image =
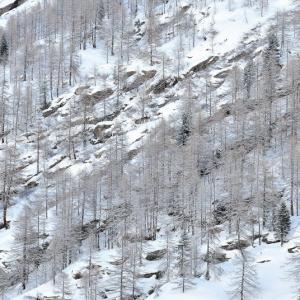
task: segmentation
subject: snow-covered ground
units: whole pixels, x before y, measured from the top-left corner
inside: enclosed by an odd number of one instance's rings
[[[189,12],[198,20],[197,36],[194,49],[189,46],[190,41],[184,38],[183,59],[180,63],[180,76],[184,77],[192,67],[214,56],[218,56],[219,60],[205,71],[212,80],[215,74],[233,68],[235,64],[228,60],[240,50],[248,47],[257,52],[264,44],[263,40],[271,24],[276,22],[277,12],[297,10],[298,1],[280,0],[270,1],[269,7],[262,11],[258,6],[244,7],[244,1],[212,2],[208,7],[192,7]],[[49,109],[58,108],[45,122],[45,127],[49,126],[47,133],[48,142],[64,143],[67,138],[68,113],[73,104],[79,102],[74,93],[77,88],[84,84],[92,85],[87,90],[91,94],[106,88],[114,88],[113,77],[116,59],[110,57],[107,63],[105,44],[100,43],[97,49],[80,50],[78,54],[80,62],[80,81],[77,86],[53,101]],[[121,101],[125,108],[112,120],[89,125],[90,132],[98,125],[111,127],[113,132],[121,123],[126,136],[128,150],[136,150],[142,146],[148,134],[163,118],[171,123],[176,121],[176,117],[181,109],[181,103],[177,100],[185,93],[181,84],[171,88],[164,95],[160,95],[150,100],[157,106],[146,107],[146,113],[149,118],[147,122],[139,124],[141,116],[138,97],[133,97],[134,91],[122,92]],[[260,285],[260,291],[255,300],[295,299],[291,281],[285,280],[287,271],[285,267],[291,254],[287,250],[300,244],[300,219],[294,216],[288,242],[281,247],[279,243],[259,245],[257,239],[254,245],[247,248],[248,253],[254,258]],[[183,294],[173,281],[164,285],[153,277],[141,280],[145,292],[156,286],[155,292],[146,299],[151,300],[199,300],[230,300],[231,280],[235,270],[234,260],[239,254],[237,250],[224,251],[230,260],[219,264],[220,275],[209,281],[202,278],[193,279],[194,285]],[[14,260],[10,255],[10,250],[13,246],[15,225],[25,203],[30,202],[34,204],[39,197],[44,194],[43,174],[36,175],[36,149],[24,137],[19,137],[19,148],[22,153],[20,161],[30,161],[23,171],[23,177],[41,184],[28,195],[20,194],[13,199],[13,205],[8,212],[8,218],[11,222],[10,230],[0,230],[1,263]],[[79,159],[75,162],[66,157],[62,158],[59,151],[53,150],[52,158],[45,162],[45,170],[50,173],[65,169],[75,178],[85,172],[91,174],[95,166],[105,166],[108,157],[104,155],[112,142],[109,138],[104,144],[89,145],[85,147],[79,146],[77,155]],[[22,294],[19,286],[9,291],[5,299],[23,300],[27,297],[56,296],[61,295],[61,289],[51,281],[41,284],[38,272],[31,281],[27,290]],[[70,282],[72,294],[68,299],[84,299],[84,287],[73,277],[76,272],[87,272],[89,261],[88,243],[83,244],[79,258],[64,270]],[[150,66],[148,60],[140,53],[126,65],[126,71],[134,71],[139,76],[145,71],[156,71],[154,77],[144,83],[145,88],[161,79],[161,65]],[[92,263],[102,269],[103,290],[110,280],[109,274],[113,268],[111,262],[117,254],[115,250],[101,250],[92,253]],[[177,73],[177,65],[174,55],[178,46],[179,38],[174,38],[169,41],[163,40],[157,48],[157,53],[164,55],[167,66],[165,76],[171,76]],[[147,242],[145,246],[152,250],[164,248],[165,238],[163,232],[155,242]],[[98,103],[90,115],[95,118],[104,115],[103,103]],[[143,267],[148,272],[159,270],[159,262],[146,262]],[[203,74],[193,78],[199,90],[204,89],[206,82]],[[52,206],[49,210],[49,218],[45,226],[50,232],[54,225],[51,216],[55,212]],[[229,84],[227,80],[214,92],[221,95],[226,93]],[[107,110],[112,111],[116,96],[115,92],[107,100]],[[15,11],[30,9],[31,5],[36,5],[37,1],[29,0]],[[4,26],[14,11],[0,17],[0,25]],[[229,103],[231,99],[224,97],[214,107],[215,112],[223,104]],[[72,135],[80,134],[83,126],[75,124],[72,128]],[[270,154],[269,162],[274,165],[274,170],[279,159],[275,154],[273,158]],[[169,17],[167,12],[160,17],[161,24],[166,23]],[[231,237],[222,232],[219,238],[223,243]],[[175,1],[168,1],[166,12],[171,11]],[[213,24],[215,35],[213,39],[208,37]],[[297,40],[289,44],[291,49],[297,49]],[[173,101],[165,103],[166,95],[172,95]],[[7,5],[9,0],[0,1],[0,7]],[[204,96],[198,103],[199,107],[205,104]],[[209,117],[208,110],[202,114],[204,119]],[[181,6],[187,5],[190,1],[180,1]],[[285,186],[286,182],[278,180],[278,185]],[[54,189],[49,189],[49,197],[54,194]],[[242,65],[246,62],[242,60],[237,63]],[[78,120],[83,117],[78,112]],[[174,239],[178,239],[175,232]],[[110,299],[115,299],[113,294]],[[50,168],[56,162],[55,166]]]

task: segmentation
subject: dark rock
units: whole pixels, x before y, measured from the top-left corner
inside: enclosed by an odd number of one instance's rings
[[[66,99],[65,98],[61,98],[59,102],[55,105],[51,106],[48,108],[44,110],[43,111],[42,113],[44,118],[48,117],[53,114],[57,112],[59,108],[63,107],[66,103]]]
[[[155,94],[159,94],[165,91],[166,88],[174,87],[179,81],[180,79],[176,77],[173,78],[169,77],[167,78],[158,80],[160,81],[155,84],[155,85],[150,88],[149,92],[151,91]]]
[[[48,243],[50,242],[46,242],[42,243],[42,248],[43,250],[47,250],[50,244]]]
[[[148,295],[152,295],[155,291],[153,288],[148,291]]]
[[[117,110],[112,113],[108,115],[106,115],[103,117],[99,118],[99,122],[110,121],[114,120],[121,112],[121,110]]]
[[[247,57],[250,54],[246,51],[241,51],[243,52],[238,52],[240,53],[236,54],[228,59],[229,64],[230,63],[238,61],[242,59],[243,58]]]
[[[40,184],[36,181],[32,180],[28,182],[24,185],[28,188],[33,188],[38,186]]]
[[[221,71],[215,75],[213,76],[216,78],[221,79],[225,79],[228,75],[230,71],[228,70],[223,70]]]
[[[256,262],[258,263],[264,263],[272,261],[270,260],[263,260],[261,261]]]
[[[262,241],[267,244],[281,243],[280,242],[280,240],[278,239],[269,239],[268,236],[266,236],[262,238]]]
[[[0,11],[0,16],[7,12],[16,8],[27,1],[28,0],[15,0],[15,1],[7,5],[6,6],[1,8]]]
[[[208,261],[215,264],[222,263],[227,261],[230,259],[225,255],[227,254],[219,251],[213,251],[215,252],[211,253],[209,257],[206,256],[202,259],[206,262]]]
[[[112,123],[102,122],[97,124],[94,129],[94,135],[95,139],[105,139],[103,138],[108,137],[108,139],[111,135],[111,133],[105,131],[110,128],[111,128],[113,124]]]
[[[163,258],[167,251],[165,250],[167,249],[160,249],[162,250],[158,250],[148,253],[145,258],[147,259],[145,260],[153,261],[158,260],[162,258]]]
[[[288,252],[291,253],[296,253],[300,252],[300,246],[295,246],[293,247],[288,249]]]
[[[226,244],[228,245],[225,245],[221,246],[222,249],[230,251],[233,250],[244,249],[250,246],[252,244],[247,240],[239,240],[241,241],[236,240],[235,241],[231,241]]]
[[[149,120],[151,118],[147,116],[144,117],[136,120],[135,119],[135,124],[142,124]]]
[[[109,262],[111,263],[109,264],[116,266],[120,266],[122,263],[122,259],[118,259],[114,261]]]
[[[50,169],[54,167],[64,160],[67,156],[63,155],[65,156],[63,156],[59,159],[49,166],[49,170]]]
[[[136,74],[136,71],[128,71],[123,75],[123,79],[126,80],[130,77]]]
[[[138,154],[139,150],[137,149],[132,149],[134,150],[130,150],[127,154],[127,156],[126,160],[129,161],[130,161]]]
[[[89,96],[91,100],[94,103],[92,104],[96,104],[96,103],[101,101],[107,98],[113,94],[115,92],[110,88],[105,89],[100,91],[98,91],[90,95]]]
[[[259,238],[263,238],[267,236],[269,234],[267,233],[265,234],[260,234],[248,235],[249,240],[254,240],[252,241],[259,239]],[[254,221],[255,223],[255,220]]]
[[[54,113],[59,109],[55,107],[51,107],[43,111],[43,117],[46,117],[44,118],[48,117]]]
[[[138,277],[141,278],[152,278],[150,277],[155,276],[155,279],[158,280],[162,278],[164,274],[164,272],[162,271],[156,271],[158,272],[154,272],[139,274]]]
[[[184,13],[189,10],[189,8],[192,6],[190,5],[185,5],[181,7],[182,12]]]
[[[74,274],[73,277],[75,280],[78,280],[82,278],[83,277],[81,273],[82,272],[78,272]]]
[[[156,236],[154,235],[148,235],[143,238],[147,241],[152,241],[156,240]]]
[[[102,299],[107,299],[108,297],[104,291],[100,291],[100,293],[99,294]]]
[[[131,83],[127,83],[124,87],[123,90],[126,92],[130,91],[134,89],[136,89],[142,85],[146,81],[154,77],[157,71],[155,70],[150,70],[148,71],[142,71],[142,74],[137,76]]]
[[[209,66],[215,63],[219,58],[218,56],[210,56],[209,58],[199,63],[191,68],[188,73],[194,73],[199,72],[204,70]]]

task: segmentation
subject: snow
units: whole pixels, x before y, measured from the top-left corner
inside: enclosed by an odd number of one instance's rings
[[[16,8],[1,15],[0,20],[0,27],[5,27],[10,17],[14,15],[19,12],[21,12],[27,9],[27,10],[39,4],[40,2],[41,4],[43,0],[26,0],[25,2]],[[14,2],[14,0],[2,0],[0,3],[0,8],[2,8]]]
[[[279,299],[290,300],[295,299],[293,288],[293,281],[287,280],[288,264],[288,259],[292,256],[287,250],[292,247],[300,244],[300,223],[300,217],[295,217],[292,221],[292,231],[289,238],[291,240],[281,248],[280,243],[258,245],[257,241],[254,246],[246,249],[249,254],[255,258],[255,267],[257,272],[259,285],[258,288],[259,292],[254,298],[258,300],[270,300]],[[184,293],[173,283],[165,284],[158,293],[160,295],[152,295],[146,299],[151,300],[157,299],[160,300],[198,300],[199,298],[207,300],[230,300],[230,292],[232,289],[231,282],[231,278],[235,271],[234,267],[231,262],[238,253],[235,251],[226,251],[226,256],[231,257],[231,261],[221,264],[222,272],[220,278],[216,278],[208,281],[203,278],[194,280],[194,286],[189,289]]]
[[[192,288],[184,293],[180,291],[172,284],[168,284],[164,285],[160,292],[158,296],[154,294],[147,298],[147,300],[156,300],[154,299],[161,300],[199,300],[199,298],[207,300],[223,300],[228,299],[226,293],[222,290],[218,284],[211,283],[203,280],[202,282],[196,285],[196,287]]]
[[[13,0],[1,0],[0,3],[0,8],[1,8],[13,3],[15,1]]]
[[[78,53],[80,64],[80,77],[83,82],[88,81],[87,78],[90,76],[94,76],[99,77],[112,74],[114,69],[114,65],[116,60],[117,59],[109,57],[108,63],[106,57],[107,56],[104,43],[99,43],[98,48],[94,49],[95,48],[87,48],[86,50],[82,50]],[[100,81],[101,83],[101,78]]]
[[[213,21],[216,32],[212,47],[212,42],[208,37],[205,42],[200,33],[197,38],[196,47],[191,50],[186,46],[180,74],[184,74],[193,66],[213,55],[225,56],[239,47],[246,34],[251,33],[247,43],[255,42],[264,35],[268,27],[270,18],[274,18],[278,10],[292,9],[294,4],[288,0],[277,0],[270,3],[269,9],[261,16],[260,10],[255,7],[249,8],[242,7],[242,1],[235,1],[229,10],[227,1],[217,2],[204,10],[209,16],[204,18],[199,9],[194,11],[199,21],[198,32],[208,35]],[[278,244],[266,244],[258,245],[257,240],[254,248],[250,247],[246,250],[255,258],[260,285],[258,300],[293,299],[292,289],[285,279],[285,272],[284,267],[290,255],[286,249],[300,243],[300,218],[294,218],[292,224],[293,228],[289,237],[290,241],[282,247]],[[157,125],[162,118],[176,123],[180,108],[177,100],[184,94],[179,83],[179,88],[170,89],[171,101],[157,110],[147,110],[150,120],[142,124],[136,125],[134,120],[141,115],[138,109],[138,97],[133,97],[133,101],[128,99],[132,94],[125,95],[123,100],[128,105],[114,121],[100,122],[104,124],[114,126],[122,123],[122,128],[125,132],[129,150],[138,149],[142,144],[148,132]],[[165,284],[161,287],[159,292],[149,296],[147,300],[192,300],[196,299],[213,300],[229,300],[230,279],[235,270],[232,263],[237,252],[228,250],[226,254],[231,260],[219,266],[224,270],[221,276],[210,281],[200,278],[194,280],[195,285],[183,295],[173,282]],[[92,91],[96,92],[106,86],[113,85],[113,74],[117,58],[109,56],[107,63],[105,44],[100,42],[97,49],[89,48],[85,51],[81,50],[77,53],[80,64],[80,83],[93,83]],[[55,172],[65,168],[74,177],[93,172],[93,164],[104,164],[105,160],[95,158],[99,155],[106,152],[107,144],[78,150],[80,156],[84,157],[83,161],[75,163],[67,157],[50,171]],[[52,101],[50,109],[63,105],[58,110],[56,115],[50,117],[53,128],[49,129],[49,141],[55,142],[59,137],[62,141],[66,138],[64,125],[69,109],[72,93],[67,93]],[[36,190],[26,198],[22,195],[15,200],[16,204],[9,209],[9,218],[12,222],[11,230],[0,230],[0,238],[1,250],[6,252],[1,254],[1,262],[5,261],[10,258],[8,253],[12,246],[13,240],[13,221],[17,219],[25,202],[32,201],[41,194],[41,190]],[[36,297],[40,294],[50,296],[59,295],[55,292],[56,288],[50,281],[37,287],[31,284],[32,289],[19,296],[14,297],[18,292],[12,290],[12,299],[21,300],[28,296]],[[166,71],[166,75],[174,74],[175,65],[174,54],[178,40],[175,38],[157,47],[158,53],[164,53],[171,65]],[[93,263],[100,264],[105,268],[111,268],[110,261],[117,254],[113,251],[102,251],[93,253]],[[74,272],[86,268],[88,261],[87,251],[83,245],[82,254],[79,259],[68,267],[65,271],[71,279]],[[140,72],[144,70],[160,69],[160,66],[149,66],[145,58],[138,58],[126,65],[126,70]],[[32,153],[28,160],[34,161],[23,170],[28,178],[35,174],[35,164],[36,156],[35,151],[30,145],[23,141],[24,145],[23,150],[25,154]],[[219,72],[232,69],[232,65],[226,65],[223,58],[218,70],[210,70],[209,74],[213,77]],[[154,262],[141,267],[141,271],[157,271],[160,262]],[[148,250],[154,250],[160,248],[164,242],[163,238],[155,242],[147,244]],[[158,283],[152,278],[142,282],[146,290]],[[74,299],[81,299],[80,290],[72,280]],[[269,159],[275,171],[280,165],[274,153]],[[15,13],[10,12],[0,18],[0,24],[4,27],[9,17]],[[60,158],[60,154],[54,152],[53,157],[46,164],[51,165]],[[30,0],[16,10],[35,5],[38,1]],[[224,96],[216,105],[217,109],[223,104],[228,103],[230,99]],[[215,92],[221,95],[227,91],[227,82]],[[158,97],[152,101],[159,104],[164,103],[166,99],[162,97]],[[82,126],[72,127],[73,133],[81,134]],[[102,114],[102,102],[94,113],[99,116]],[[200,87],[205,85],[205,79],[200,77],[198,83]],[[224,234],[220,238],[220,243],[230,239]],[[276,182],[278,189],[282,189],[284,182]],[[161,17],[162,22],[167,22],[167,15]],[[189,1],[181,1],[181,7],[189,3]],[[255,53],[261,50],[263,46],[256,48]],[[49,221],[48,227],[56,225]],[[263,260],[270,260],[270,262],[259,263]],[[0,2],[1,6],[9,0]],[[87,159],[83,156],[85,150]]]

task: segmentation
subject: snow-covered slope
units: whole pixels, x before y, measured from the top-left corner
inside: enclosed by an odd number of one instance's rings
[[[35,119],[26,129],[8,125],[11,130],[7,135],[7,143],[1,144],[1,160],[5,160],[16,144],[14,163],[18,170],[12,185],[13,193],[8,211],[9,229],[0,229],[0,260],[3,270],[9,274],[9,282],[3,292],[4,299],[120,299],[120,273],[125,274],[124,286],[134,286],[136,294],[122,299],[190,299],[219,300],[230,299],[231,293],[236,287],[235,275],[239,275],[241,251],[240,247],[228,248],[239,236],[246,244],[243,248],[257,272],[256,291],[249,299],[295,299],[294,284],[289,275],[290,260],[297,256],[300,239],[300,220],[298,216],[292,217],[291,229],[283,246],[276,239],[271,225],[261,228],[260,213],[262,195],[268,193],[273,202],[289,201],[291,197],[291,177],[285,161],[290,161],[290,143],[277,142],[290,135],[293,82],[297,76],[297,57],[300,47],[297,17],[300,11],[299,2],[284,0],[250,1],[247,6],[244,1],[169,1],[157,1],[155,8],[155,43],[149,32],[151,23],[144,12],[142,2],[135,17],[128,40],[118,47],[124,51],[123,55],[110,56],[108,43],[102,35],[95,48],[91,45],[73,52],[76,72],[70,86],[58,77],[58,91],[41,111],[38,107],[44,90],[42,77],[50,74],[32,76],[32,93],[38,95],[31,108]],[[265,134],[262,122],[266,108],[261,102],[265,82],[258,71],[248,99],[240,101],[246,91],[240,87],[245,67],[251,59],[260,70],[269,32],[274,26],[281,48],[281,65],[278,82],[273,97],[273,140],[270,147],[263,150],[259,138]],[[191,224],[188,229],[193,249],[186,260],[193,260],[193,276],[187,280],[187,290],[183,294],[177,269],[183,228],[181,210]],[[27,218],[32,221],[33,232],[38,231],[37,240],[40,255],[35,254],[36,244],[32,249],[34,260],[29,262],[26,290],[22,290],[22,234]],[[213,222],[213,211],[219,203],[228,203],[228,198],[239,207],[241,231],[235,229],[236,214],[232,216],[233,221]],[[182,114],[188,109],[192,110],[194,137],[191,142],[181,148],[176,140]],[[37,1],[29,1],[0,18],[0,24],[5,28],[20,14],[34,9],[43,16],[48,16]],[[31,62],[46,61],[48,43],[46,34],[42,30],[35,35]],[[17,99],[18,87],[25,98],[30,92],[21,70],[18,85],[9,84],[10,99]],[[16,110],[24,115],[28,108],[17,109],[19,102],[13,102],[11,124],[17,123]],[[50,34],[54,45],[61,39]],[[63,32],[68,41],[73,36],[68,32]],[[212,260],[209,252],[221,254]],[[14,58],[22,65],[17,51]],[[270,182],[262,192],[264,180]],[[21,45],[18,52],[29,51]],[[57,20],[64,14],[58,9]],[[237,188],[241,177],[246,180]],[[37,70],[36,64],[32,63],[32,70]],[[129,0],[124,7],[133,5]],[[155,231],[149,233],[147,225]],[[174,203],[179,206],[172,211]],[[250,213],[252,222],[247,222]]]

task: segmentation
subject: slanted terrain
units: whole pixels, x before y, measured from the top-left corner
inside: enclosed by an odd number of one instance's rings
[[[4,299],[191,299],[217,300],[230,299],[298,299],[300,294],[298,287],[300,266],[299,167],[300,5],[297,1],[279,0],[241,1],[180,0],[116,1],[87,0],[33,1],[28,0],[8,9],[0,18],[2,38],[0,44],[0,198],[1,202],[0,243],[0,290]],[[5,0],[0,5],[5,9],[12,3]]]

